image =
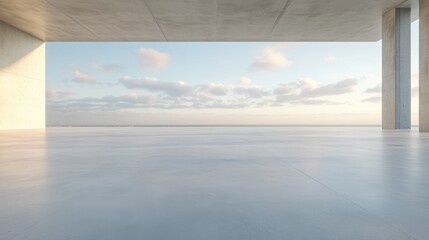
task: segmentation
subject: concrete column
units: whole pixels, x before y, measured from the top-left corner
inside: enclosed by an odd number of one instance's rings
[[[397,8],[384,13],[382,21],[382,110],[382,129],[407,129],[411,128],[411,40],[411,19],[410,17],[411,9],[407,8]]]
[[[429,132],[429,0],[420,0],[419,3],[419,65],[420,63],[419,70],[419,128],[421,132]]]
[[[9,25],[0,21],[0,130],[9,129],[20,129],[45,128],[45,43],[38,39]]]

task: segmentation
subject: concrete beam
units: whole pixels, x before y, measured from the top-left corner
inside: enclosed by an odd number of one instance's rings
[[[411,30],[411,8],[397,8],[384,13],[382,21],[382,73],[382,129],[407,129],[411,128]]]
[[[45,43],[42,41],[30,35],[0,21],[0,130],[9,129],[20,129],[45,128]]]

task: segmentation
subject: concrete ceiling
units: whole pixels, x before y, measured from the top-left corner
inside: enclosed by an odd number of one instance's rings
[[[381,16],[385,11],[403,4],[405,0],[0,0],[0,20],[46,41],[378,41],[381,37]]]

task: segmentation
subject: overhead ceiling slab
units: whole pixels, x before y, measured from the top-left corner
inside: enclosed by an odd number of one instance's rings
[[[381,18],[383,13],[392,8],[402,6],[415,8],[416,1],[388,0],[233,0],[75,0],[0,0],[0,20],[41,39],[47,41],[378,41],[381,37]]]

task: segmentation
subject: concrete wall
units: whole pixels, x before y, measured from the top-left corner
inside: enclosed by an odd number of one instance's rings
[[[38,39],[0,21],[0,130],[5,129],[20,129],[41,128],[45,128],[45,43]]]

